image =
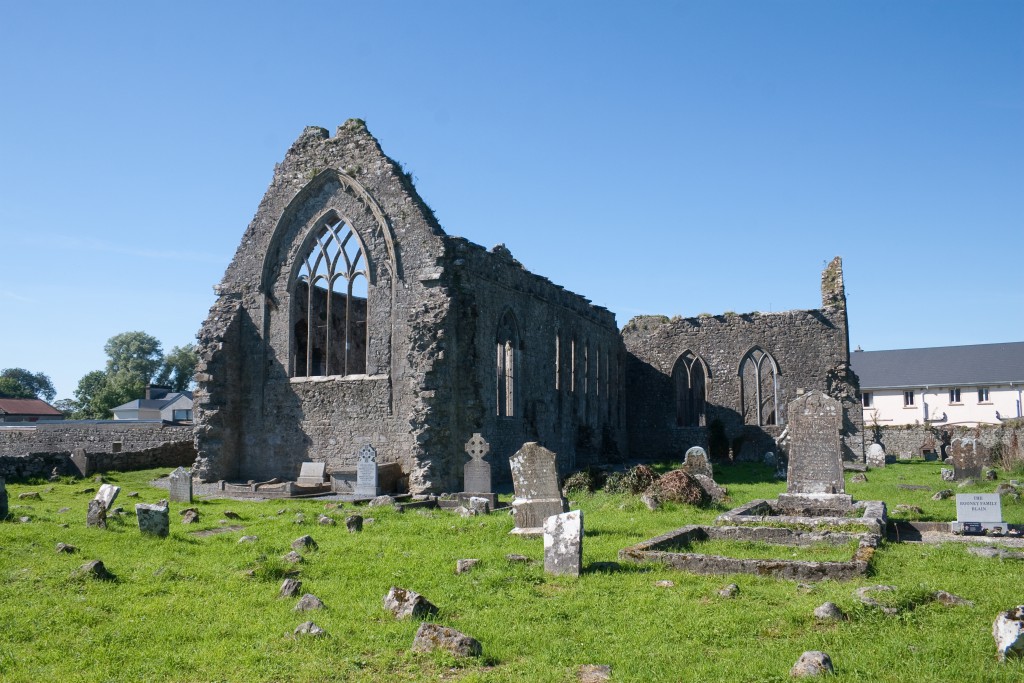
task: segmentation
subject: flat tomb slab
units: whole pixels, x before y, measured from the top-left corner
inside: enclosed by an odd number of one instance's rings
[[[636,562],[658,562],[677,569],[697,574],[723,575],[741,573],[798,581],[849,580],[866,575],[880,536],[876,534],[832,532],[814,533],[779,527],[742,527],[689,525],[622,550],[618,554],[621,560]],[[856,541],[857,545],[848,561],[806,561],[771,558],[740,558],[687,551],[709,541],[748,542],[790,547],[841,546]]]
[[[400,483],[404,476],[399,463],[381,463],[377,465],[378,479],[378,486],[382,494],[392,494],[398,492]],[[331,488],[335,493],[346,494],[354,494],[357,482],[357,468],[332,471],[329,475]]]
[[[884,501],[864,501],[850,507],[850,516],[838,515],[799,515],[789,514],[779,506],[776,500],[757,499],[742,505],[718,516],[715,521],[716,525],[761,526],[769,523],[801,529],[813,530],[824,527],[847,530],[864,529],[870,533],[881,535],[886,531],[887,513]]]

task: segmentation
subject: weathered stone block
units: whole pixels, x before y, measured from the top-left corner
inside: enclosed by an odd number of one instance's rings
[[[546,518],[568,511],[568,502],[562,497],[558,484],[556,454],[535,442],[528,442],[514,455],[509,459],[515,492],[515,496],[512,505],[517,530],[532,530],[532,533],[538,533]]]
[[[545,520],[543,528],[544,554],[545,560],[544,564],[546,573],[556,575],[579,576],[582,570],[582,553],[584,529],[582,511],[577,510],[552,516]]]
[[[154,535],[160,537],[167,537],[169,534],[169,509],[167,505],[151,504],[140,503],[135,505],[136,514],[139,528],[142,533]]]

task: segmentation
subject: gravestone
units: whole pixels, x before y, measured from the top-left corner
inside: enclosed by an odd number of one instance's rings
[[[106,528],[106,515],[107,509],[102,500],[95,498],[89,502],[87,517],[87,527],[96,528]]]
[[[87,454],[84,448],[80,447],[73,449],[70,459],[72,464],[77,471],[79,476],[84,477],[89,476],[93,471],[93,458]]]
[[[543,529],[544,551],[544,569],[546,574],[557,575],[579,576],[582,568],[583,520],[582,511],[576,510],[548,517],[544,522]]]
[[[325,485],[326,463],[318,462],[305,462],[301,465],[299,477],[296,481],[297,486],[312,487],[321,487]]]
[[[509,459],[515,494],[512,504],[515,526],[511,533],[530,536],[541,535],[543,522],[550,516],[561,514],[568,511],[568,505],[559,488],[556,460],[556,454],[535,442],[527,442]]]
[[[886,464],[886,455],[884,447],[878,443],[872,443],[868,448],[866,454],[866,463],[869,467],[878,468],[884,468]]]
[[[979,534],[989,532],[996,534],[1002,534],[1008,529],[1002,519],[1000,494],[990,494],[956,494],[957,516],[957,521],[951,525],[954,533],[975,533]]]
[[[0,477],[0,521],[5,520],[9,512],[8,497],[4,478]]]
[[[117,486],[110,484],[102,484],[94,499],[103,503],[105,510],[109,511],[112,508],[114,501],[117,497],[121,489]]]
[[[970,479],[978,479],[982,477],[984,468],[990,464],[990,458],[988,450],[983,444],[974,437],[967,436],[952,439],[948,449],[952,461],[954,472],[954,478],[959,481]]]
[[[153,504],[146,504],[140,503],[135,506],[139,528],[142,533],[155,535],[161,537],[165,537],[169,535],[169,509],[167,505]]]
[[[484,459],[490,448],[489,444],[480,433],[474,433],[470,440],[465,445],[465,451],[472,459],[464,465],[464,491],[470,493],[492,493],[491,466]]]
[[[356,485],[354,495],[358,497],[376,497],[380,494],[378,465],[376,459],[376,450],[369,444],[365,444],[360,450],[358,454]]]
[[[169,494],[168,496],[170,501],[191,503],[193,499],[193,482],[191,472],[181,467],[179,467],[169,475]]]
[[[694,446],[686,451],[683,464],[681,469],[692,475],[700,474],[713,479],[713,471],[706,452],[701,446]]]
[[[850,509],[853,500],[845,492],[845,487],[840,432],[842,421],[842,407],[839,401],[816,390],[799,397],[789,404],[787,492],[778,497],[779,507],[791,514],[825,515],[845,512]]]

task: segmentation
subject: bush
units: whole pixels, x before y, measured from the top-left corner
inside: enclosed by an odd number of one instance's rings
[[[663,500],[702,507],[708,505],[711,501],[710,497],[697,480],[686,471],[680,469],[671,471],[658,479],[651,488],[653,492]]]
[[[658,475],[649,467],[645,465],[638,465],[623,473],[614,473],[608,476],[604,489],[607,493],[626,493],[635,495],[641,493],[651,487],[658,479]]]
[[[563,495],[568,496],[575,493],[588,493],[594,491],[595,487],[594,478],[589,470],[581,470],[571,474],[563,481],[562,491]]]

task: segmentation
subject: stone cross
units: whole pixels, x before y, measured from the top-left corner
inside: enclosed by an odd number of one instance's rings
[[[181,467],[179,467],[169,475],[169,501],[192,503],[193,498],[193,484],[191,472]]]
[[[357,480],[354,495],[361,497],[375,497],[380,495],[379,480],[379,471],[376,458],[377,454],[372,445],[366,444],[358,451],[357,474]]]
[[[515,492],[515,497],[512,504],[516,527],[512,533],[524,535],[539,535],[545,519],[568,511],[567,501],[562,496],[558,485],[557,458],[556,454],[535,442],[527,442],[510,459],[510,466]]]
[[[484,460],[484,456],[489,452],[490,446],[480,433],[474,433],[470,440],[465,444],[465,451],[472,459],[464,465],[464,491],[471,493],[492,493],[491,470],[491,465]]]

